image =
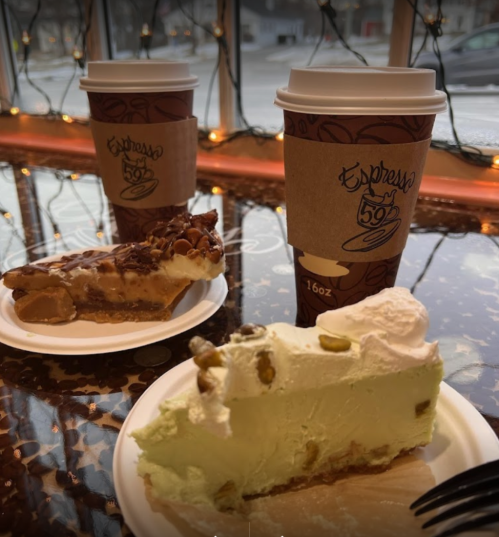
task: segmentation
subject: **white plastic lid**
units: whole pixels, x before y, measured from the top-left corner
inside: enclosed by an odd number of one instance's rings
[[[424,115],[442,112],[447,109],[445,92],[435,90],[435,71],[428,69],[422,69],[391,67],[377,67],[314,66],[302,68],[291,68],[288,87],[278,88],[274,105],[289,111],[317,114],[328,114],[397,115]]]
[[[133,92],[146,93],[190,90],[198,86],[198,78],[189,72],[189,64],[185,62],[175,62],[160,60],[152,60],[130,61],[100,61],[88,63],[88,76],[80,79],[80,89],[89,92],[114,93],[128,93]]]

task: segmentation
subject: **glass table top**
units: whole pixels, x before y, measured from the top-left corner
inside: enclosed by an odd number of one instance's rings
[[[216,208],[220,216],[218,228],[226,244],[228,294],[221,308],[206,321],[182,334],[140,348],[111,353],[72,356],[23,351],[0,343],[0,493],[3,503],[0,515],[0,531],[17,535],[131,535],[121,515],[112,481],[112,459],[115,442],[126,416],[141,394],[163,373],[190,357],[188,342],[193,335],[200,335],[217,345],[227,341],[228,335],[243,323],[294,322],[296,312],[292,250],[287,243],[283,184],[279,182],[218,179],[199,179],[197,196],[188,203],[194,213]],[[419,200],[396,284],[409,288],[428,309],[430,317],[428,340],[438,339],[445,364],[445,380],[479,410],[497,432],[499,428],[499,266],[499,211],[433,200]],[[1,185],[0,259],[2,271],[50,255],[78,248],[99,246],[116,242],[114,222],[95,176],[80,176],[73,182],[68,171],[59,176],[52,170],[38,170],[35,190],[20,191],[14,180],[15,172],[5,163]]]

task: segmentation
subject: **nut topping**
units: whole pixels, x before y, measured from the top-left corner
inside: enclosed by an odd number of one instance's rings
[[[320,346],[325,350],[333,352],[341,352],[349,350],[351,346],[351,341],[344,338],[340,338],[321,334],[319,337]]]
[[[199,241],[196,246],[198,247],[196,248],[202,251],[211,249],[210,248],[210,242],[208,237],[206,236],[204,236],[200,238]]]
[[[215,349],[211,349],[206,351],[201,354],[194,357],[193,359],[195,363],[200,369],[205,370],[211,367],[222,367],[223,363],[222,358],[220,352]]]
[[[197,355],[209,350],[215,349],[215,345],[209,341],[199,336],[194,336],[189,342],[189,349],[193,355]]]
[[[200,394],[207,393],[212,393],[215,388],[215,385],[210,377],[208,372],[206,370],[200,369],[197,375],[197,384]]]
[[[424,414],[429,408],[431,404],[431,400],[426,400],[422,402],[415,405],[415,412],[416,418],[418,418]]]
[[[227,481],[215,494],[214,499],[216,507],[220,511],[224,511],[233,510],[237,508],[239,501],[237,493],[237,489],[233,481]]]
[[[319,447],[317,443],[313,441],[308,441],[305,447],[306,449],[305,460],[302,466],[303,470],[310,470],[313,466],[317,459],[319,454]]]
[[[196,246],[198,242],[203,235],[201,231],[195,228],[191,228],[186,231],[187,240],[188,239],[194,247],[195,246]]]
[[[257,324],[251,323],[246,324],[242,325],[232,334],[231,339],[235,342],[239,342],[251,339],[256,339],[261,337],[265,334],[267,330],[265,326]]]
[[[174,243],[173,248],[175,253],[181,255],[187,255],[187,252],[192,249],[192,245],[191,244],[188,240],[184,239],[179,239]]]
[[[258,376],[261,382],[266,385],[270,385],[275,378],[276,372],[275,368],[271,365],[271,358],[273,355],[272,351],[268,350],[260,350],[257,354],[258,359],[257,366]]]

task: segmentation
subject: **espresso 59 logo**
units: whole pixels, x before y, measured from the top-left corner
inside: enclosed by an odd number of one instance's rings
[[[115,157],[122,156],[122,172],[123,180],[129,185],[120,192],[120,198],[129,201],[139,201],[151,195],[159,184],[159,179],[154,176],[156,172],[149,166],[148,159],[155,161],[162,156],[164,151],[162,146],[158,146],[154,147],[145,143],[133,140],[128,136],[119,139],[113,135],[107,142],[108,151]],[[129,153],[142,155],[136,158],[130,158]]]
[[[362,189],[357,215],[357,225],[364,230],[342,243],[343,250],[353,252],[366,252],[378,248],[390,240],[401,225],[400,208],[396,201],[407,194],[416,181],[416,176],[415,172],[386,168],[382,159],[378,165],[369,165],[363,168],[358,161],[352,167],[343,167],[338,179],[343,187],[349,192],[356,192]],[[388,191],[385,186],[382,190],[379,185],[388,185],[394,188]]]

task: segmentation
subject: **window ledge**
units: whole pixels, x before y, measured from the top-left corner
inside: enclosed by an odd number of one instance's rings
[[[99,174],[93,141],[89,127],[80,125],[68,125],[63,122],[25,116],[24,118],[0,118],[0,160],[14,164],[50,167]],[[482,206],[499,207],[499,170],[474,166],[451,154],[437,150],[430,150],[427,160],[420,192],[421,197],[459,202]],[[276,181],[284,181],[284,165],[282,159],[282,142],[269,140],[265,152],[266,159],[257,158],[260,148],[252,138],[238,140],[234,143],[209,152],[199,148],[197,160],[198,174],[200,178],[211,179],[224,178],[228,179],[249,178]]]

